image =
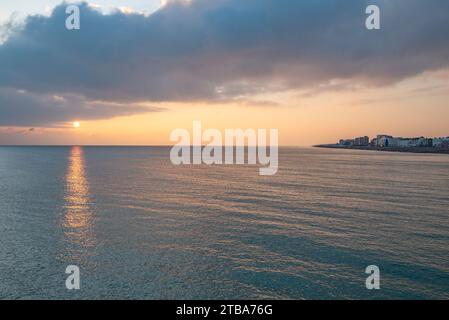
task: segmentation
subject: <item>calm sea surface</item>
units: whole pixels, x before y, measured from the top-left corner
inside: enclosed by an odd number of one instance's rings
[[[449,298],[449,156],[303,148],[285,148],[280,150],[280,167],[277,176],[261,177],[256,166],[173,166],[169,159],[169,148],[61,147],[0,147],[0,299],[76,299],[99,298],[176,299],[316,299]],[[81,270],[81,291],[68,291],[65,287],[65,267],[76,264]],[[376,264],[381,269],[381,289],[373,291],[365,289],[365,267]]]

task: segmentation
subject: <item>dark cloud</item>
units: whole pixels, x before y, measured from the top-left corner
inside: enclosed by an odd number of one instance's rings
[[[160,111],[160,108],[142,106],[137,104],[122,104],[110,102],[94,101],[88,101],[82,97],[74,95],[63,96],[50,95],[46,95],[31,93],[21,90],[0,88],[0,126],[51,126],[76,120],[90,120],[103,119],[140,113]],[[28,131],[34,131],[33,127]]]
[[[344,0],[194,0],[191,4],[173,3],[148,16],[116,12],[106,16],[85,4],[81,5],[81,31],[69,31],[65,29],[65,4],[55,8],[51,17],[33,16],[28,18],[22,28],[9,31],[9,38],[0,47],[0,87],[19,88],[40,95],[75,95],[90,100],[125,102],[154,101],[216,101],[243,98],[254,94],[289,89],[327,88],[336,79],[363,85],[385,85],[426,71],[449,67],[449,18],[449,0]],[[382,14],[382,31],[369,31],[364,27],[365,9],[368,4],[379,4]],[[123,110],[103,106],[92,112],[99,117],[107,117]],[[5,105],[0,103],[1,123],[12,123],[18,120],[5,120]],[[63,118],[48,111],[45,122]],[[9,118],[19,117],[9,108]],[[44,119],[42,115],[36,110],[36,119]],[[25,122],[33,122],[30,115]]]

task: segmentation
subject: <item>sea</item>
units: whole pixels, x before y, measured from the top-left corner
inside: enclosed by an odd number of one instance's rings
[[[449,299],[449,155],[441,155],[310,148],[279,148],[279,172],[273,176],[260,176],[257,165],[173,165],[170,160],[170,147],[12,147],[0,147],[0,299],[365,299]],[[69,290],[66,285],[68,265],[79,267],[80,289]],[[379,289],[367,289],[367,266],[377,266],[379,271]]]

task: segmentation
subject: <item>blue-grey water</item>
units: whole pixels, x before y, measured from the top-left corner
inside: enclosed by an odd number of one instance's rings
[[[173,166],[169,159],[169,148],[69,147],[0,147],[0,299],[7,299],[287,299],[449,299],[449,156],[304,148],[284,148],[280,150],[280,169],[276,176],[259,176],[256,166]],[[364,270],[369,264],[380,267],[381,290],[366,290]],[[78,265],[81,271],[81,289],[69,291],[65,286],[67,265]]]

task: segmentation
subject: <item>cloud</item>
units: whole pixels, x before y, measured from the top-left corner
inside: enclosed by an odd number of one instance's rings
[[[424,72],[449,67],[449,43],[446,38],[449,31],[449,2],[445,0],[347,0],[343,1],[331,0],[195,0],[191,1],[171,1],[151,15],[119,11],[105,15],[87,4],[81,4],[81,31],[69,31],[65,29],[65,4],[56,7],[50,17],[29,16],[22,27],[9,30],[7,39],[0,47],[0,87],[23,89],[37,97],[60,96],[72,95],[86,100],[75,108],[101,118],[123,113],[125,105],[148,101],[215,101],[247,98],[257,94],[296,89],[317,90],[334,89],[333,83],[344,83],[350,87],[368,85],[387,85]],[[381,7],[381,31],[368,31],[365,27],[365,7],[371,3]],[[87,107],[92,99],[123,105],[123,109],[104,105],[93,111]],[[60,120],[64,117],[44,111],[50,108],[41,102],[47,122]],[[12,123],[16,120],[4,120],[5,106],[0,103],[1,123]],[[31,115],[21,120],[10,114],[11,119],[33,123]],[[42,118],[36,108],[36,120]],[[139,112],[135,105],[129,112]]]
[[[163,109],[154,107],[150,107],[137,104],[123,104],[111,102],[95,101],[88,101],[84,97],[73,95],[64,96],[36,94],[21,90],[0,88],[0,126],[54,126],[76,120],[91,120],[104,119],[141,113],[156,112]],[[30,132],[36,130],[31,127]]]

